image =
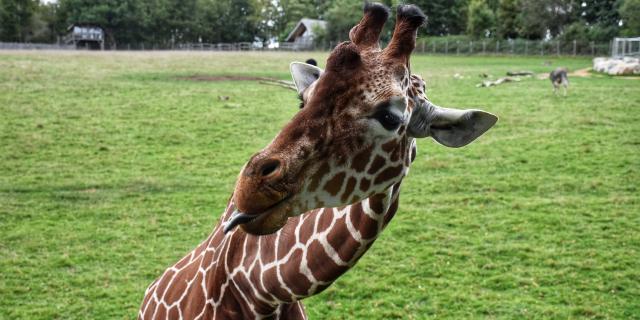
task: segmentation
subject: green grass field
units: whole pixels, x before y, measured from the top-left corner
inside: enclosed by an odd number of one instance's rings
[[[324,61],[326,53],[160,53],[0,52],[0,319],[134,319],[147,284],[209,234],[232,191],[236,174],[251,154],[266,145],[299,108],[294,92],[252,81],[188,81],[179,78],[194,75],[267,76],[288,79],[288,62],[312,57]],[[482,72],[498,76],[509,70],[549,71],[556,66],[566,66],[573,70],[590,67],[590,59],[555,58],[551,67],[542,65],[547,58],[414,56],[411,70],[426,77],[430,99],[443,106],[480,108],[499,115],[500,121],[490,132],[465,149],[447,149],[427,139],[420,141],[418,158],[403,186],[400,209],[395,219],[359,264],[323,293],[304,301],[311,319],[429,319],[433,318],[568,319],[640,319],[640,80],[595,75],[588,78],[573,77],[569,97],[553,96],[549,80],[531,79],[490,88],[474,88]]]

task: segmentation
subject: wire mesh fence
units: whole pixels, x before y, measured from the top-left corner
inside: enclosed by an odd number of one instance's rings
[[[452,40],[448,38],[431,38],[418,41],[414,52],[426,54],[453,55],[520,55],[531,56],[535,55],[544,56],[609,56],[612,51],[612,42],[574,41],[562,41],[558,40],[538,41],[517,39],[513,40],[499,40],[495,39],[479,40]],[[328,41],[324,42],[308,43],[304,44],[292,42],[282,42],[275,45],[265,46],[260,43],[243,42],[233,43],[173,43],[169,44],[147,43],[138,43],[107,46],[107,50],[129,51],[170,50],[199,51],[330,51],[340,42]],[[16,43],[0,43],[0,49],[37,50],[87,50],[87,47],[75,47],[72,45],[54,44]]]
[[[28,43],[4,42],[0,42],[0,50],[76,50],[75,46],[72,45],[56,44]]]
[[[636,37],[634,38],[614,38],[612,45],[612,56],[617,58],[626,57],[624,56],[640,57],[640,37]]]
[[[611,46],[610,42],[577,41],[579,40],[567,41],[554,40],[546,41],[536,41],[519,39],[511,40],[498,40],[494,39],[473,41],[454,40],[433,38],[426,41],[422,41],[417,44],[416,52],[424,53],[454,55],[467,55],[482,54],[505,55],[524,55],[528,56],[535,55],[545,56],[556,55],[589,56],[608,55],[610,51]]]

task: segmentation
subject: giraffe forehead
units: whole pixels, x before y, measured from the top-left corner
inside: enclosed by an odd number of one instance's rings
[[[409,84],[408,70],[403,66],[387,64],[382,63],[371,66],[363,77],[361,82],[357,86],[357,95],[356,99],[363,102],[364,111],[369,111],[374,108],[377,103],[389,100],[393,97],[402,96],[406,95],[406,88]]]

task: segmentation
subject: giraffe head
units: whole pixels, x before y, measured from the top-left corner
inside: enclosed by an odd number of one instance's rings
[[[431,137],[445,146],[458,147],[468,144],[489,129],[497,120],[496,116],[477,110],[456,110],[437,107],[424,98],[423,83],[418,85],[410,78],[409,57],[415,46],[417,31],[426,18],[419,8],[412,5],[398,5],[396,24],[391,41],[385,49],[378,47],[379,36],[389,14],[388,8],[380,4],[366,4],[362,20],[349,32],[350,41],[339,44],[330,54],[324,71],[306,64],[292,64],[292,74],[304,106],[267,147],[252,156],[245,165],[238,178],[233,197],[236,211],[224,227],[227,232],[238,224],[250,234],[267,234],[279,230],[291,216],[298,215],[316,208],[345,206],[385,191],[403,179],[415,154],[414,138]]]

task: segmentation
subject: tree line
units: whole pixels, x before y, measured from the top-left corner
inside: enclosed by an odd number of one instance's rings
[[[53,43],[66,33],[66,28],[74,23],[99,25],[104,29],[107,47],[146,43],[166,47],[179,43],[269,42],[275,39],[282,41],[302,17],[326,20],[328,25],[326,30],[316,30],[320,42],[345,40],[349,30],[360,19],[363,2],[359,0],[61,0],[44,2],[39,0],[0,0],[0,41]],[[535,40],[556,38],[566,40],[607,41],[616,36],[640,36],[640,0],[413,0],[428,16],[426,27],[421,29],[421,34],[432,36],[465,35],[475,39],[512,39],[519,38]],[[383,34],[383,41],[390,38],[393,23],[389,23]],[[382,2],[389,6],[398,5],[398,0],[387,0]]]

